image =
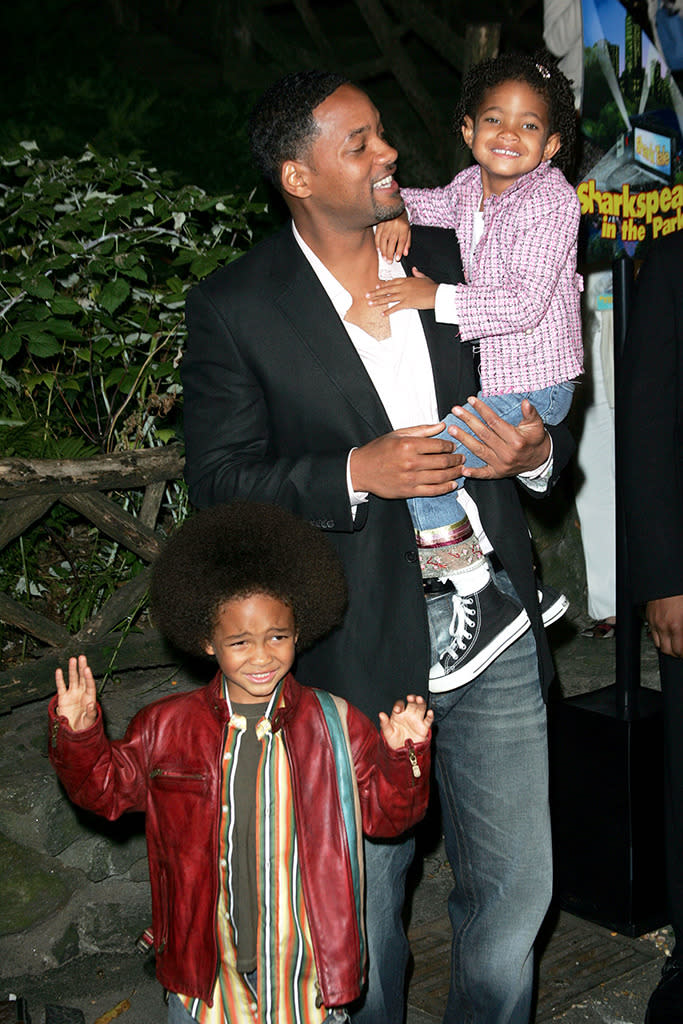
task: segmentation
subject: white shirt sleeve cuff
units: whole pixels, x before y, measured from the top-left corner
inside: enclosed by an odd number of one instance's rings
[[[347,458],[346,471],[347,489],[352,512],[355,519],[355,508],[368,500],[368,492],[358,492],[353,489],[350,468],[350,458],[352,453],[357,448],[352,448],[349,452]]]
[[[435,300],[435,317],[437,322],[444,323],[456,324],[460,321],[457,312],[457,300],[456,285],[443,283],[438,285]]]
[[[550,452],[546,461],[541,465],[534,469],[518,475],[518,479],[529,489],[540,493],[546,491],[552,474],[553,466],[553,443],[552,436],[548,433],[547,435],[550,441]]]

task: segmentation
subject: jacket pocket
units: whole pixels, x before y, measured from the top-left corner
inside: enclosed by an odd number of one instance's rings
[[[200,771],[194,772],[182,769],[155,767],[150,771],[150,786],[165,790],[176,790],[200,792],[206,790],[207,780],[207,774]]]

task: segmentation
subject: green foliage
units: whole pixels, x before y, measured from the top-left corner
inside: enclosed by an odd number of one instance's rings
[[[210,196],[194,185],[175,186],[172,177],[144,165],[135,157],[104,157],[88,146],[80,158],[42,159],[35,143],[25,142],[0,156],[0,256],[3,272],[0,294],[0,446],[6,455],[65,456],[161,444],[175,436],[181,394],[178,367],[184,339],[184,300],[189,287],[238,255],[252,242],[249,218],[265,209],[242,195]]]
[[[138,157],[105,157],[89,146],[79,158],[43,159],[35,142],[24,142],[0,154],[0,447],[3,457],[65,458],[165,444],[181,433],[182,392],[178,369],[185,338],[184,309],[187,290],[219,266],[234,259],[251,244],[252,222],[265,208],[239,193],[212,197],[198,186],[177,186],[172,177],[142,164]],[[0,590],[77,632],[121,584],[131,579],[142,569],[141,559],[107,537],[73,511],[57,503],[41,521],[0,552]],[[182,481],[170,481],[161,513],[161,530],[168,530],[187,515],[187,493]],[[9,658],[27,653],[26,638],[0,623],[0,646]],[[141,490],[110,495],[135,515],[142,503]],[[144,609],[140,606],[130,617],[127,629]]]

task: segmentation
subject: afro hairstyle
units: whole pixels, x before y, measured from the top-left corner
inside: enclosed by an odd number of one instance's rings
[[[507,81],[518,81],[526,83],[545,100],[549,113],[549,134],[559,133],[561,145],[551,162],[567,175],[571,170],[575,156],[577,118],[571,84],[557,66],[557,59],[547,50],[541,49],[532,56],[519,53],[506,53],[474,64],[464,76],[460,98],[454,117],[454,129],[459,132],[466,115],[474,121],[487,91]]]
[[[263,594],[276,598],[292,608],[298,633],[297,650],[310,646],[341,622],[346,607],[347,593],[343,570],[337,553],[320,530],[279,506],[237,500],[194,514],[167,541],[153,568],[151,588],[151,613],[154,623],[173,645],[190,654],[204,656],[222,606],[226,601]]]
[[[249,117],[249,136],[252,155],[259,170],[266,180],[282,193],[281,170],[284,161],[292,159],[301,160],[306,157],[312,143],[321,130],[313,115],[313,111],[339,87],[348,83],[348,79],[338,73],[314,70],[293,73],[285,76],[270,86],[255,105]]]

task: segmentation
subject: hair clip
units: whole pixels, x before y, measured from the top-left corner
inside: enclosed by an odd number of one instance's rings
[[[535,66],[541,76],[545,79],[550,79],[551,75],[550,71],[543,65],[539,63],[536,63]]]

